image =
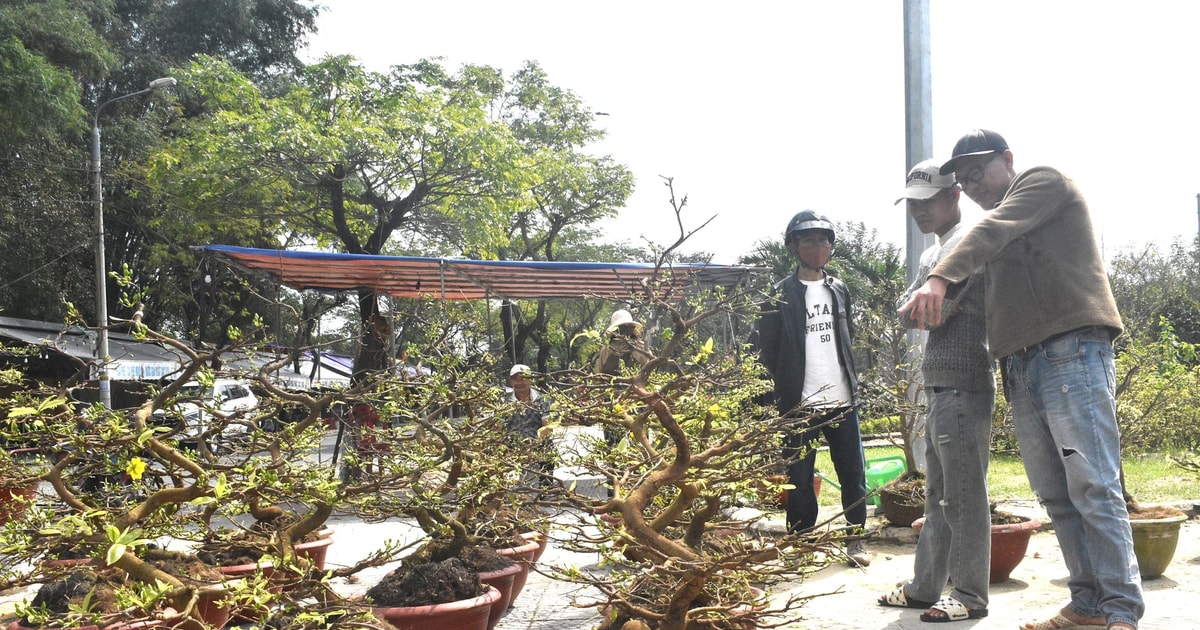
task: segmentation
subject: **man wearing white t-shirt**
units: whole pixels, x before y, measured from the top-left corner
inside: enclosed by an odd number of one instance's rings
[[[831,257],[836,230],[827,217],[806,209],[793,216],[785,232],[785,245],[799,262],[795,272],[775,285],[775,297],[763,306],[758,331],[759,357],[773,378],[776,406],[781,415],[801,419],[797,429],[786,437],[784,452],[790,484],[795,487],[788,492],[786,516],[789,533],[804,532],[814,527],[819,513],[813,485],[815,456],[819,438],[824,434],[839,483],[847,521],[861,531],[866,521],[866,486],[864,457],[859,427],[857,381],[851,349],[853,329],[851,299],[846,285],[824,271]],[[852,566],[867,566],[871,559],[862,537],[848,540],[845,550]]]

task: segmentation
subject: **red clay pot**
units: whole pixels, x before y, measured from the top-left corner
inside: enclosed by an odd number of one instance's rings
[[[1006,581],[1024,557],[1032,534],[1042,525],[1035,519],[1028,518],[1022,523],[991,525],[991,560],[989,574],[989,583],[993,584]],[[912,527],[919,532],[925,521],[925,516],[912,522]]]
[[[481,582],[498,590],[501,596],[492,606],[487,626],[488,630],[492,630],[507,611],[513,604],[514,598],[513,586],[516,576],[522,572],[523,567],[519,564],[513,564],[508,567],[499,570],[479,573],[479,577]]]
[[[514,579],[512,600],[516,599],[522,591],[527,580],[531,566],[534,562],[534,558],[538,551],[540,544],[536,540],[520,546],[495,550],[501,555],[509,558],[521,566],[521,570]]]
[[[493,587],[489,587],[487,593],[472,599],[425,606],[401,607],[372,607],[372,613],[391,624],[399,630],[487,630],[492,606],[500,597],[499,591]]]
[[[524,533],[520,536],[525,540],[538,542],[538,550],[534,553],[533,562],[538,562],[548,548],[550,537],[544,532],[533,531]]]
[[[295,545],[294,548],[298,556],[308,558],[312,561],[316,569],[323,571],[324,569],[329,546],[334,542],[331,535],[327,534],[315,541],[305,542]]]
[[[0,525],[10,522],[19,518],[29,509],[30,503],[36,495],[38,484],[34,483],[26,486],[6,486],[0,487]]]

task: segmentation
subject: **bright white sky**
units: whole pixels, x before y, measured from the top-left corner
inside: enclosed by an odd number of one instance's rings
[[[437,56],[452,70],[464,63],[489,64],[511,74],[527,59],[539,62],[553,83],[577,93],[593,110],[611,114],[597,119],[609,137],[591,149],[628,166],[637,178],[637,189],[607,233],[618,238],[671,242],[677,231],[660,175],[674,177],[676,195],[689,197],[685,221],[690,228],[717,215],[684,249],[715,252],[717,262],[732,263],[758,240],[778,237],[794,212],[810,207],[838,220],[862,221],[878,229],[882,240],[904,246],[904,205],[892,206],[906,178],[902,1],[783,1],[701,2],[676,0],[584,2],[565,0],[441,0],[420,3],[389,0],[328,0],[309,50],[309,61],[328,53],[353,55],[372,71]],[[1197,234],[1200,181],[1200,2],[1145,0],[1136,4],[1088,0],[930,0],[933,157],[946,158],[959,135],[975,127],[993,128],[1009,140],[1018,169],[1048,163],[1075,179],[1089,201],[1106,256],[1148,243],[1165,244]],[[979,210],[963,196],[969,214]]]

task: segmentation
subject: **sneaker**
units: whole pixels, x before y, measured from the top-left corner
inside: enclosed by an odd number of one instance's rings
[[[848,560],[848,564],[852,567],[866,567],[870,565],[872,557],[866,548],[866,541],[862,539],[855,539],[846,542],[846,553]]]

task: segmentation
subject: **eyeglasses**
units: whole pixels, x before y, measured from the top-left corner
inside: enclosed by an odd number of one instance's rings
[[[990,158],[977,164],[960,176],[956,170],[956,180],[964,189],[967,184],[977,183],[982,180],[984,173],[984,168],[999,156],[1004,154],[1001,152],[994,152]]]

